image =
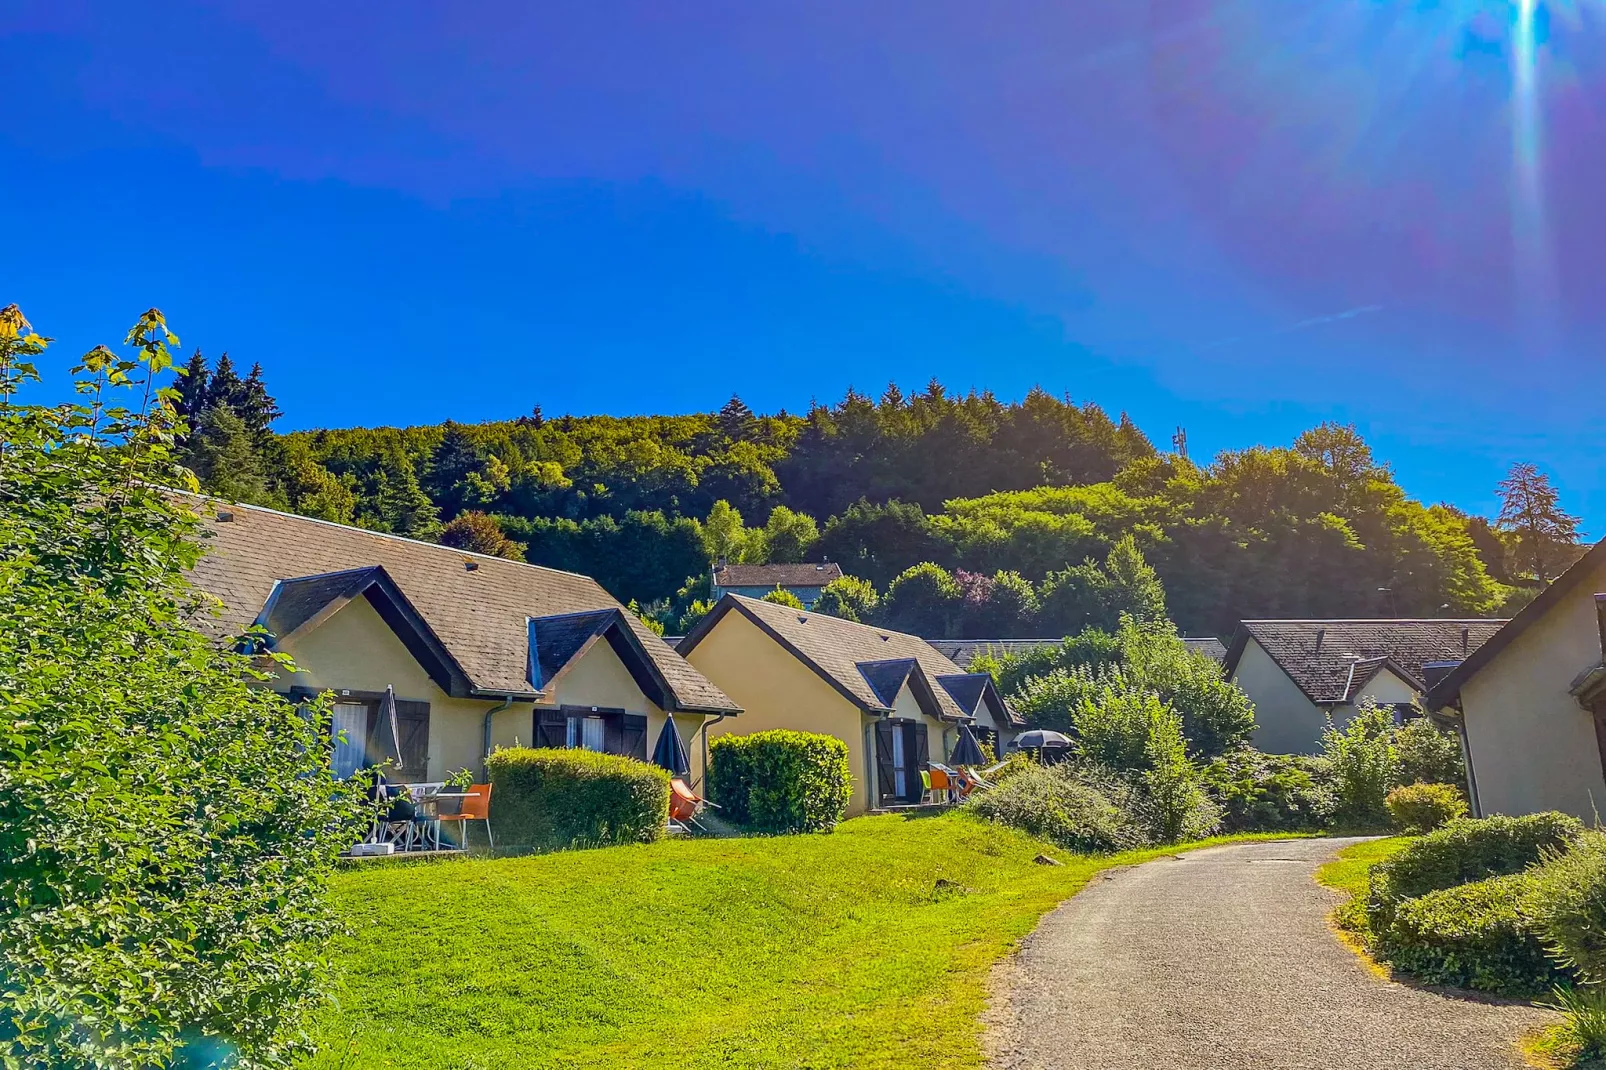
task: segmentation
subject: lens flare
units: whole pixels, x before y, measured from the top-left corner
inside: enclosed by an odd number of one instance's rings
[[[1512,219],[1515,280],[1526,344],[1532,349],[1549,349],[1554,336],[1556,293],[1553,261],[1544,198],[1542,162],[1543,146],[1542,108],[1539,81],[1537,19],[1539,0],[1517,0],[1512,39],[1512,78],[1513,196]]]

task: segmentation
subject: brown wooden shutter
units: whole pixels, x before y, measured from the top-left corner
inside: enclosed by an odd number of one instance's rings
[[[567,747],[567,717],[562,710],[544,709],[536,709],[534,713],[533,738],[535,748],[554,748],[561,749]]]
[[[397,724],[401,747],[400,760],[402,777],[409,781],[421,780],[425,778],[427,764],[430,721],[430,706],[428,702],[398,699],[396,703],[397,713]],[[388,723],[383,728],[388,738],[389,728]]]
[[[616,752],[643,761],[647,760],[647,744],[648,722],[645,716],[625,714],[619,718],[621,737],[620,749]]]
[[[881,797],[896,797],[895,768],[893,762],[893,733],[899,729],[890,720],[880,720],[875,725],[876,759],[879,784],[877,793]]]
[[[911,759],[911,766],[907,772],[906,781],[909,801],[918,803],[922,798],[924,791],[922,773],[926,771],[929,763],[928,725],[917,722],[909,725],[909,739],[907,740],[906,753]]]

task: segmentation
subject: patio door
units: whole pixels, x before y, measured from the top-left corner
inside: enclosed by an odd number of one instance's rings
[[[925,793],[921,773],[929,762],[927,726],[923,722],[886,720],[876,723],[875,732],[880,804],[918,803]]]
[[[333,706],[331,730],[333,741],[332,767],[335,777],[343,779],[352,776],[367,764],[365,760],[370,727],[371,707],[366,703],[339,702]]]

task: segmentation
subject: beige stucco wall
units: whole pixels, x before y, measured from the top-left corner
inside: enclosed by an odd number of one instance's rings
[[[495,699],[451,698],[436,685],[365,598],[354,599],[312,631],[284,645],[300,671],[274,682],[278,691],[299,685],[317,690],[383,691],[387,685],[394,686],[397,698],[430,703],[430,725],[426,772],[422,777],[405,770],[402,779],[437,781],[463,767],[481,774],[484,715],[500,703]],[[643,695],[612,648],[604,641],[596,643],[556,684],[556,703],[624,709],[648,717],[647,750],[650,757],[666,715]],[[495,715],[492,727],[492,746],[533,745],[533,704],[520,701]],[[701,775],[701,746],[694,738],[703,716],[679,714],[676,720],[692,758],[694,778]]]
[[[1326,713],[1310,701],[1293,681],[1252,637],[1247,643],[1232,677],[1233,681],[1246,693],[1255,706],[1256,727],[1253,734],[1253,746],[1268,753],[1314,753],[1320,749],[1320,735],[1326,723]]]
[[[892,718],[896,720],[913,720],[927,726],[929,760],[944,763],[956,739],[952,734],[956,727],[926,715],[922,710],[911,688],[909,681],[905,681],[894,701]]]
[[[1369,699],[1380,706],[1414,702],[1421,698],[1421,693],[1407,681],[1395,674],[1392,670],[1385,669],[1380,671],[1357,692],[1355,703],[1335,708],[1334,715],[1335,722],[1341,722],[1354,715],[1355,710]]]
[[[863,813],[872,803],[867,784],[867,758],[871,754],[866,729],[871,722],[855,705],[801,661],[796,659],[739,611],[726,612],[688,656],[688,661],[742,708],[743,713],[710,728],[710,737],[727,733],[748,734],[779,728],[828,734],[843,740],[848,745],[853,778],[849,815]]]
[[[1567,691],[1578,674],[1601,660],[1593,594],[1606,588],[1605,566],[1576,587],[1567,598],[1535,622],[1462,686],[1461,699],[1481,812],[1518,814],[1557,809],[1593,822],[1597,808],[1606,811],[1606,781],[1591,717]]]

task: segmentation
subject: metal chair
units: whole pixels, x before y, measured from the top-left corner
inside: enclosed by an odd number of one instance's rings
[[[458,842],[459,846],[466,849],[467,845],[466,830],[468,821],[480,821],[484,823],[489,846],[494,850],[494,842],[489,821],[489,814],[492,784],[471,784],[467,794],[460,798],[458,812],[449,814],[438,814],[436,818],[437,825],[455,823],[459,825]]]

